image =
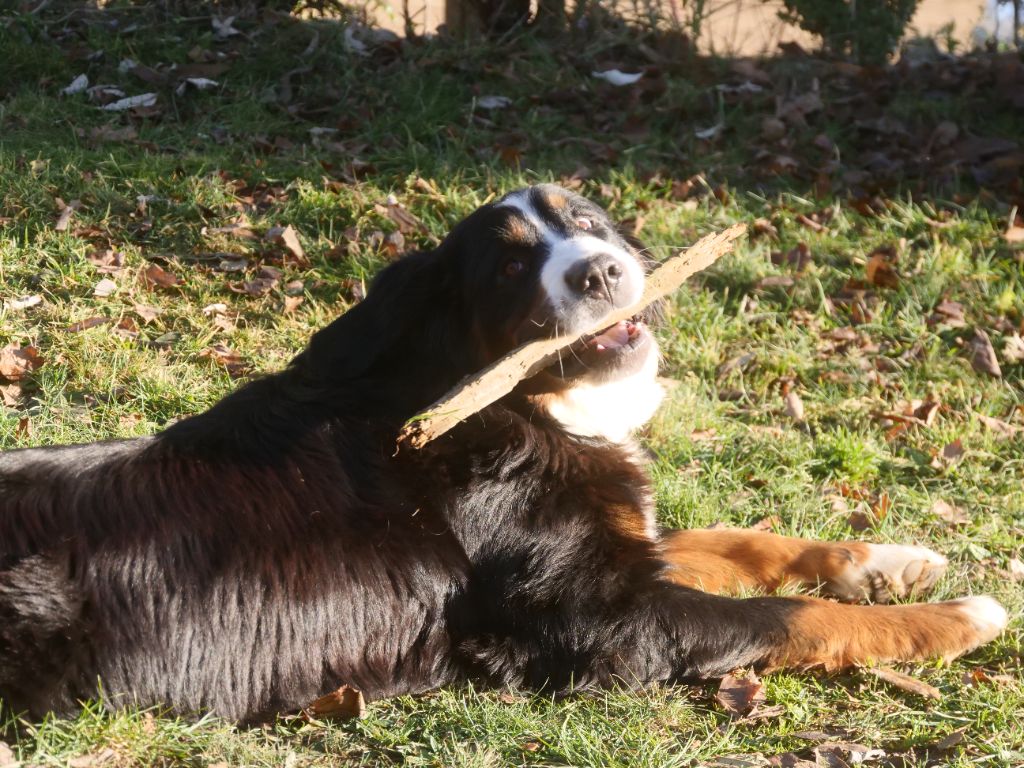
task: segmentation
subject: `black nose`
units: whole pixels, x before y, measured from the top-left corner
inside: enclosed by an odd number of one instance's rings
[[[565,276],[566,283],[573,291],[582,296],[606,297],[610,301],[623,275],[622,265],[611,255],[600,254],[576,262],[566,271]]]

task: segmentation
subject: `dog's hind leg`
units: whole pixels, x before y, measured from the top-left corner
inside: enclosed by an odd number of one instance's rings
[[[71,690],[76,681],[76,656],[84,651],[81,645],[83,601],[68,576],[67,565],[62,558],[38,555],[25,558],[0,573],[0,696],[11,711],[39,714],[49,711],[66,712],[76,708],[77,691]]]
[[[664,555],[671,567],[670,576],[676,583],[720,594],[733,594],[752,589],[772,591],[788,586],[820,590],[824,594],[850,601],[888,602],[894,599],[927,592],[946,568],[947,561],[943,556],[924,547],[860,542],[824,542],[787,537],[765,532],[735,529],[673,530],[663,537]]]

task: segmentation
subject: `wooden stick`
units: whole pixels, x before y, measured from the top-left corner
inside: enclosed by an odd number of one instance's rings
[[[722,232],[706,236],[684,252],[661,263],[646,277],[644,291],[640,300],[630,307],[618,310],[606,317],[596,326],[581,334],[533,340],[522,345],[477,373],[466,377],[440,399],[406,423],[398,438],[398,448],[405,446],[420,448],[445,433],[460,422],[511,392],[519,382],[531,377],[557,361],[559,352],[573,344],[582,336],[596,333],[620,321],[628,319],[650,304],[677,289],[688,277],[710,265],[732,250],[733,244],[746,230],[745,224],[737,224]]]

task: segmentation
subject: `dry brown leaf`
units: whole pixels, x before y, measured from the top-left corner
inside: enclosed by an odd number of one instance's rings
[[[799,422],[804,421],[804,406],[802,400],[794,390],[790,390],[784,397],[785,412],[787,416]]]
[[[941,693],[937,688],[891,668],[885,667],[865,667],[865,671],[877,678],[904,691],[926,698],[937,700],[941,698]]]
[[[982,414],[976,414],[979,421],[995,434],[999,436],[1008,438],[1013,437],[1024,430],[1024,428],[1018,426],[999,419]]]
[[[149,323],[155,320],[163,311],[159,308],[148,305],[135,303],[133,307],[134,311],[144,323]]]
[[[100,298],[105,298],[111,296],[117,289],[117,283],[108,278],[104,278],[95,285],[93,291],[93,295]]]
[[[940,499],[933,502],[930,512],[951,525],[957,526],[970,524],[971,519],[967,513],[961,508]]]
[[[81,201],[76,199],[66,204],[59,198],[55,198],[58,205],[59,213],[57,221],[54,227],[55,231],[65,231],[69,228],[71,219],[77,209],[81,207]]]
[[[103,250],[97,250],[93,251],[86,256],[87,261],[96,267],[98,272],[102,274],[118,274],[123,266],[124,258],[123,253],[108,248]]]
[[[1015,363],[1024,362],[1024,340],[1019,334],[1015,333],[1006,337],[1002,352],[1003,358],[1009,363]]]
[[[44,361],[36,347],[32,346],[27,346],[23,348],[16,344],[12,344],[0,349],[0,378],[10,382],[17,382],[30,374],[41,366]]]
[[[877,251],[869,257],[866,267],[866,276],[869,283],[877,287],[890,288],[899,288],[899,276],[894,266],[891,262],[885,251]]]
[[[257,235],[253,231],[250,223],[247,217],[243,215],[231,223],[221,227],[214,227],[204,228],[202,234],[219,234],[231,237],[243,239],[253,240],[257,239]]]
[[[722,678],[719,689],[715,697],[716,702],[727,712],[731,715],[745,715],[764,699],[763,685],[755,673],[751,672],[744,677],[738,677],[732,674],[727,674]]]
[[[169,289],[178,286],[182,281],[175,275],[167,271],[155,264],[151,264],[144,270],[143,275],[144,280],[148,288],[157,287],[165,289]]]
[[[77,322],[73,323],[66,328],[66,331],[70,333],[76,333],[112,322],[110,318],[99,316],[93,316]]]
[[[293,296],[287,295],[284,297],[283,312],[285,314],[289,314],[293,312],[304,302],[304,296]]]
[[[98,752],[92,753],[69,759],[67,763],[68,768],[95,768],[112,763],[117,759],[117,753],[111,748],[107,747]]]
[[[935,743],[931,748],[940,751],[947,751],[963,742],[965,735],[968,730],[968,726],[952,731],[952,732]]]
[[[243,357],[223,344],[218,344],[200,351],[200,356],[210,359],[223,366],[231,377],[238,377],[244,375],[250,367]]]
[[[541,743],[534,741],[528,741],[523,744],[521,748],[525,751],[533,753],[539,751],[541,748]]]
[[[958,462],[963,456],[965,452],[960,439],[957,439],[947,444],[939,451],[935,451],[930,465],[935,469],[942,470]]]
[[[395,223],[403,234],[409,234],[423,229],[422,223],[406,209],[399,202],[393,195],[389,195],[384,206],[376,206],[377,210]]]
[[[948,300],[943,300],[936,305],[933,312],[927,319],[928,324],[933,326],[938,325],[942,325],[954,328],[966,327],[966,323],[964,315],[964,308],[959,302]]]
[[[365,712],[365,700],[360,690],[348,685],[343,685],[335,691],[318,698],[303,709],[307,717],[317,719],[330,719],[344,720],[362,717]]]
[[[777,529],[781,524],[781,519],[776,515],[770,515],[760,519],[749,526],[749,530],[760,531],[771,531]]]
[[[1024,581],[1024,562],[1015,557],[1010,559],[1007,565],[1007,570],[1012,580],[1016,582]]]
[[[972,365],[976,371],[996,377],[1001,377],[1001,370],[992,344],[987,334],[983,329],[977,328],[968,345],[968,349]]]
[[[20,404],[22,396],[22,390],[19,384],[15,383],[9,384],[0,384],[0,403],[6,407],[14,408]]]
[[[297,233],[293,227],[289,225],[284,227],[279,226],[270,228],[265,235],[265,239],[283,247],[300,263],[304,263],[306,260],[304,251],[298,237]]]
[[[44,301],[40,295],[29,295],[24,297],[7,301],[4,305],[7,310],[12,311],[22,311],[40,304]]]

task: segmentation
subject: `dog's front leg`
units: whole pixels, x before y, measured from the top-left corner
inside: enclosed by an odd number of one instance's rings
[[[655,616],[655,622],[670,629],[673,678],[715,677],[743,665],[763,670],[823,668],[830,671],[870,662],[921,660],[931,658],[953,659],[997,637],[1007,624],[1007,613],[995,600],[982,596],[929,604],[885,606],[848,605],[811,597],[726,598],[670,585]]]

